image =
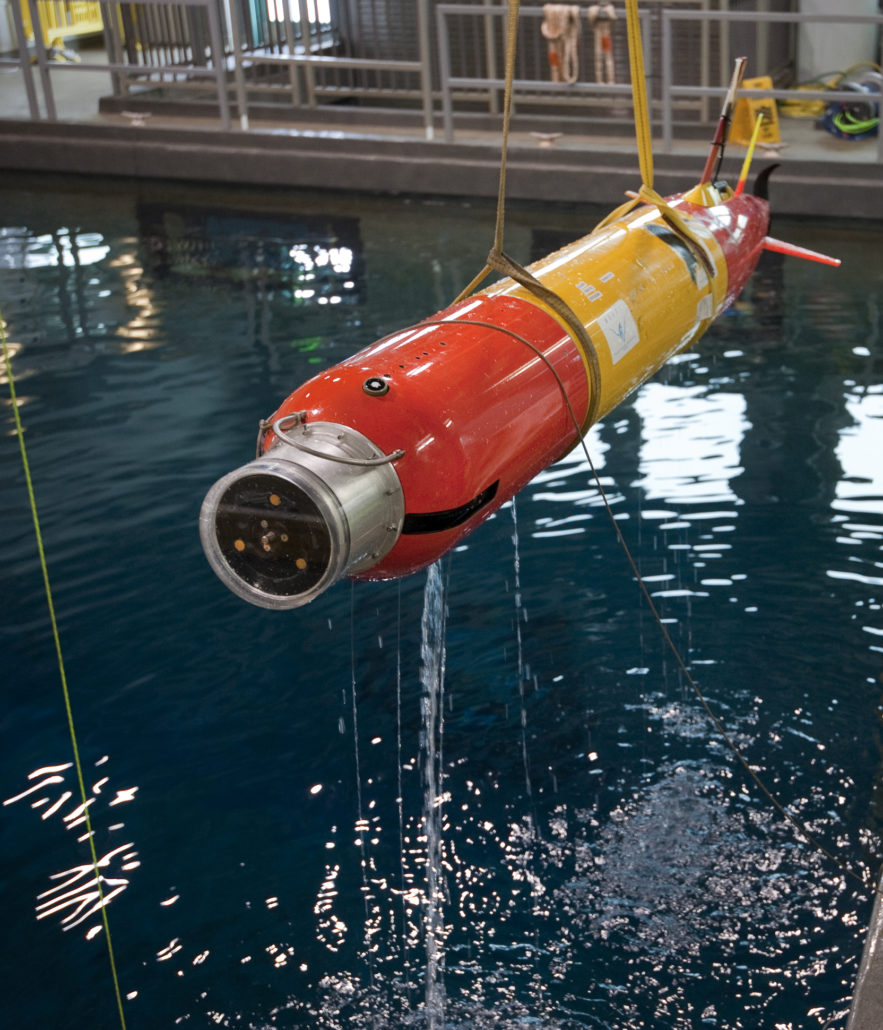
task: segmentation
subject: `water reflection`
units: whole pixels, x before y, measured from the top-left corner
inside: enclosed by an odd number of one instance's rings
[[[745,400],[740,394],[711,392],[704,386],[681,387],[659,383],[648,383],[636,398],[634,407],[642,421],[642,441],[640,455],[640,477],[636,484],[643,492],[646,500],[672,505],[715,504],[739,503],[729,481],[741,474],[740,447],[748,426],[745,416]]]
[[[122,836],[125,825],[114,812],[116,821],[108,825],[108,817],[97,814],[101,808],[115,808],[134,800],[138,787],[110,788],[110,776],[102,775],[92,784],[90,794],[85,802],[81,801],[72,762],[42,767],[28,773],[29,786],[3,801],[4,807],[25,801],[45,821],[58,815],[65,830],[78,830],[87,824],[86,809],[92,830],[76,837],[80,846],[89,840],[90,835],[98,835],[105,844]],[[98,847],[97,873],[90,856],[88,861],[48,875],[54,885],[37,895],[36,918],[60,917],[60,925],[65,932],[87,921],[129,887],[131,874],[141,863],[133,843],[129,842],[115,845],[103,855]],[[89,941],[102,932],[101,922],[88,927],[85,936]],[[94,764],[102,768],[109,759],[105,755]]]
[[[879,461],[869,463],[868,456],[883,454],[883,387],[877,386],[865,389],[853,389],[846,397],[846,408],[853,421],[842,429],[837,447],[837,456],[844,472],[838,481],[832,505],[838,543],[845,548],[844,561],[826,571],[829,578],[853,584],[854,616],[866,638],[869,650],[883,654],[883,596],[879,588],[883,587],[883,561],[880,556],[883,537],[883,470]]]
[[[193,528],[204,479],[250,445],[253,420],[315,369],[447,302],[483,259],[494,213],[460,205],[310,197],[305,216],[234,215],[201,192],[182,199],[149,189],[112,220],[98,212],[28,220],[40,260],[28,265],[26,232],[10,228],[0,287],[29,398],[36,482],[86,729],[98,726],[124,749],[139,793],[97,768],[88,785],[104,881],[123,920],[113,930],[134,1023],[332,1028],[438,1026],[634,1029],[842,1026],[868,913],[866,899],[771,815],[707,725],[643,609],[580,449],[540,475],[516,501],[465,542],[446,572],[444,692],[432,693],[420,671],[425,579],[338,588],[290,620],[243,608],[208,579]],[[621,526],[702,687],[752,765],[844,860],[873,867],[880,857],[880,754],[873,734],[880,697],[880,385],[866,260],[834,296],[814,273],[768,266],[701,346],[591,432],[588,445]],[[94,876],[85,863],[83,815],[68,765],[36,767],[58,715],[33,686],[55,685],[26,511],[15,474],[0,477],[5,529],[1,628],[9,678],[7,769],[36,771],[7,787],[9,910],[19,946],[9,976],[38,969],[73,937],[77,955],[97,926]],[[61,963],[50,993],[10,999],[15,1025],[52,1025],[66,997],[75,1022],[93,1023],[77,970]],[[537,222],[573,223],[572,213],[546,209],[510,215],[515,241],[528,249]]]
[[[245,292],[250,302],[250,322],[268,347],[273,312],[281,305],[288,309],[320,310],[327,305],[359,306],[365,299],[363,251],[358,218],[267,213],[144,201],[137,206],[132,233],[113,238],[86,227],[62,228],[43,234],[25,226],[0,226],[0,296],[17,380],[24,380],[36,371],[61,371],[79,368],[112,353],[133,353],[181,344],[179,328],[166,323],[169,281],[203,280],[210,288],[235,286]],[[295,343],[305,352],[316,350],[323,338],[309,331]]]
[[[786,984],[806,989],[818,978],[853,968],[853,960],[834,943],[822,944],[842,921],[858,923],[845,881],[829,875],[817,853],[800,855],[801,879],[793,880],[794,842],[725,766],[689,760],[659,765],[652,779],[604,813],[597,806],[562,803],[546,807],[541,822],[509,803],[505,815],[483,799],[488,786],[463,779],[452,766],[447,781],[454,781],[441,848],[446,916],[444,942],[445,1026],[515,1027],[530,1019],[551,1027],[581,1025],[649,1030],[661,1024],[689,1027],[700,1015],[711,1025],[735,1026],[714,1001],[716,984],[728,1011],[736,1004],[743,1018],[773,1025]],[[420,1025],[434,1017],[413,996],[427,970],[413,959],[425,929],[419,912],[427,900],[418,886],[406,897],[407,929],[403,938],[396,931],[397,894],[375,863],[371,891],[374,919],[349,931],[372,942],[361,953],[362,965],[349,959],[346,972],[323,976],[315,1025],[324,1027]],[[660,713],[664,733],[696,739],[708,736],[692,712],[683,719]],[[406,835],[408,862],[425,861],[426,838]],[[761,969],[743,962],[750,947],[763,953]],[[775,940],[758,940],[758,926],[777,925]],[[827,1020],[829,1009],[815,1010]]]
[[[845,395],[846,409],[853,421],[842,429],[836,452],[844,473],[837,485],[833,508],[837,511],[861,514],[883,515],[880,499],[883,495],[883,466],[879,463],[868,463],[868,456],[883,452],[883,389],[879,385],[865,390],[856,389]],[[870,538],[878,538],[872,530]]]
[[[155,303],[135,253],[133,240],[109,241],[99,232],[63,228],[48,234],[35,234],[24,226],[0,228],[0,293],[3,315],[9,326],[8,333],[16,380],[23,380],[37,371],[66,371],[88,364],[109,350],[123,353],[143,350],[158,344]]]
[[[263,291],[278,292],[295,307],[361,303],[363,299],[362,249],[358,218],[288,215],[277,212],[239,212],[226,209],[143,202],[139,205],[137,215],[149,272],[160,280],[168,277],[201,278],[214,282],[243,286],[256,285]]]

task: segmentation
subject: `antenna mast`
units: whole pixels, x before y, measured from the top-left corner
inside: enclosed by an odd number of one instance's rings
[[[731,81],[724,102],[721,114],[707,160],[700,181],[700,185],[717,178],[723,158],[733,111],[736,101],[736,95],[740,86],[748,58],[740,57],[735,60],[735,65]]]

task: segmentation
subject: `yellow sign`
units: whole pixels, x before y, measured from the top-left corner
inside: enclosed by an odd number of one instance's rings
[[[736,103],[729,139],[730,144],[749,146],[756,119],[759,112],[764,115],[759,134],[759,141],[763,143],[781,143],[777,108],[774,98],[750,98],[742,97]],[[773,89],[772,77],[764,76],[745,80],[741,84],[743,89]]]

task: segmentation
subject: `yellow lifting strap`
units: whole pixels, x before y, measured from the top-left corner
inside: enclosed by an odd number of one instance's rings
[[[597,420],[601,397],[601,376],[599,359],[594,345],[583,323],[563,298],[556,292],[542,283],[526,269],[502,251],[494,249],[488,255],[488,266],[513,279],[553,310],[565,324],[582,358],[590,384],[590,393],[587,411],[580,431],[584,434]]]
[[[511,115],[511,102],[520,0],[509,0],[507,23],[507,36],[502,145],[494,243],[483,269],[456,298],[455,303],[470,295],[491,271],[497,271],[516,281],[554,311],[563,322],[581,355],[589,382],[589,403],[581,429],[582,434],[597,420],[601,396],[600,364],[595,347],[583,323],[561,296],[543,284],[526,269],[503,251],[504,222],[508,144]]]
[[[638,194],[617,208],[601,221],[595,228],[600,229],[616,221],[631,211],[640,201],[657,207],[661,216],[670,227],[697,255],[710,275],[714,276],[717,270],[703,243],[697,237],[682,215],[668,204],[664,198],[653,188],[654,174],[651,133],[640,23],[637,0],[626,0],[626,7],[630,68],[633,93],[635,128],[642,184]]]
[[[507,19],[507,34],[502,143],[494,243],[483,269],[456,298],[455,303],[470,295],[491,271],[497,271],[513,279],[539,299],[559,317],[569,332],[583,359],[590,387],[588,409],[581,428],[584,434],[597,419],[601,395],[600,364],[595,346],[583,323],[561,296],[543,284],[525,268],[504,252],[503,247],[507,160],[519,8],[519,0],[509,0]],[[629,52],[635,111],[635,121],[642,185],[638,194],[612,212],[595,229],[601,228],[627,214],[640,201],[657,207],[663,219],[701,261],[711,277],[716,274],[715,265],[704,245],[696,236],[680,213],[673,209],[653,188],[653,159],[642,45],[637,0],[626,0]]]
[[[654,174],[651,134],[641,31],[637,0],[626,0],[627,28],[630,68],[633,91],[635,129],[642,183],[649,189],[653,188]]]

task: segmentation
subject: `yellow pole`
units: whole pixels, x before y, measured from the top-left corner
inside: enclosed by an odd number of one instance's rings
[[[755,148],[764,116],[763,112],[759,112],[757,116],[748,148],[734,193],[737,197],[743,192],[752,160]]]

